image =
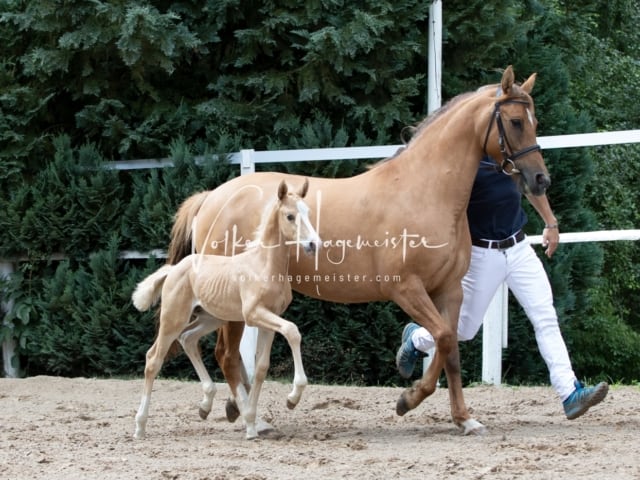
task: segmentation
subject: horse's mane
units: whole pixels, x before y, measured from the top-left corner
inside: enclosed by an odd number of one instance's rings
[[[407,126],[402,129],[401,139],[404,145],[397,150],[393,155],[377,162],[369,166],[369,170],[375,168],[397,157],[402,151],[408,147],[412,140],[416,138],[438,119],[452,108],[463,100],[477,93],[477,91],[473,92],[465,92],[454,97],[439,108],[434,111],[416,125]],[[411,133],[409,141],[404,136],[405,131]]]

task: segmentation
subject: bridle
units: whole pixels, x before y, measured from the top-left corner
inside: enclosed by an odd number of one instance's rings
[[[511,175],[515,173],[520,173],[520,170],[515,166],[515,161],[519,158],[535,151],[541,151],[540,145],[536,144],[526,147],[518,151],[514,151],[507,138],[500,111],[501,106],[507,104],[516,104],[529,105],[528,101],[513,99],[506,99],[495,103],[494,112],[493,110],[486,134],[483,149],[484,153],[487,154],[486,149],[488,140],[492,127],[494,118],[498,131],[498,141],[503,160],[498,170],[507,175]],[[511,154],[507,153],[507,148]]]

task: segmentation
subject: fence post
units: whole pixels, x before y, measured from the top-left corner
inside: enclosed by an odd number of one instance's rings
[[[241,175],[250,174],[255,172],[255,149],[244,149],[240,151],[240,157]]]
[[[258,329],[255,327],[245,326],[243,334],[240,344],[240,352],[243,363],[250,380],[252,381],[255,371],[255,367]],[[244,149],[240,151],[240,157],[241,175],[247,175],[255,172],[255,151],[252,149]]]
[[[14,365],[14,360],[16,348],[16,342],[13,335],[8,335],[2,343],[3,362],[4,376],[8,378],[17,378],[19,375],[19,368]],[[13,265],[7,262],[0,262],[0,278],[4,279],[9,277],[14,272]],[[0,312],[2,312],[3,324],[6,315],[13,307],[13,300],[10,299],[1,301]]]

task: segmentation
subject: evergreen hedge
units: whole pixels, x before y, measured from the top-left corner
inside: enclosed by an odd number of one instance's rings
[[[139,375],[154,334],[153,313],[140,314],[131,307],[130,294],[135,284],[164,260],[124,260],[120,251],[166,249],[176,206],[195,191],[213,188],[239,173],[223,155],[244,148],[266,149],[399,144],[401,129],[425,116],[427,4],[416,0],[343,2],[318,0],[275,0],[260,5],[229,0],[118,3],[97,1],[53,2],[10,0],[0,14],[0,216],[0,258],[20,258],[15,275],[1,283],[4,298],[15,302],[0,328],[0,338],[17,337],[23,373],[77,376]],[[605,1],[580,1],[572,10],[555,1],[503,2],[499,7],[480,0],[444,4],[443,99],[499,79],[498,69],[512,63],[519,78],[539,71],[535,94],[540,136],[632,127],[639,105],[624,99],[640,94],[640,76],[637,72],[638,11],[631,0],[619,2],[613,11]],[[580,377],[635,381],[640,363],[640,319],[637,312],[639,245],[562,245],[546,266],[552,281],[561,327]],[[406,384],[395,372],[394,357],[406,316],[394,304],[336,305],[296,295],[286,315],[301,327],[306,370],[313,382],[372,384]],[[634,146],[544,153],[554,181],[549,196],[563,231],[637,227],[640,204],[636,182],[640,155]],[[508,349],[504,352],[506,382],[547,383],[547,373],[536,347],[531,327],[517,305],[512,302]],[[342,161],[261,166],[309,175],[335,177],[353,175],[366,167],[361,161]],[[463,380],[470,383],[481,378],[481,337],[461,345]],[[171,157],[174,168],[127,171],[105,168],[114,160]],[[278,377],[292,374],[289,350],[280,338],[274,344],[271,373]],[[164,375],[196,378],[184,355],[166,364]],[[222,380],[212,357],[214,335],[203,342],[204,357],[214,377]],[[540,221],[530,209],[528,234],[540,233]]]

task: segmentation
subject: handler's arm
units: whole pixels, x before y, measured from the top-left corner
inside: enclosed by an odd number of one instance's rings
[[[559,241],[559,229],[557,219],[553,213],[547,197],[545,194],[538,196],[529,194],[531,195],[525,195],[529,201],[544,221],[545,225],[542,237],[542,245],[546,247],[545,254],[550,258],[557,248]]]

